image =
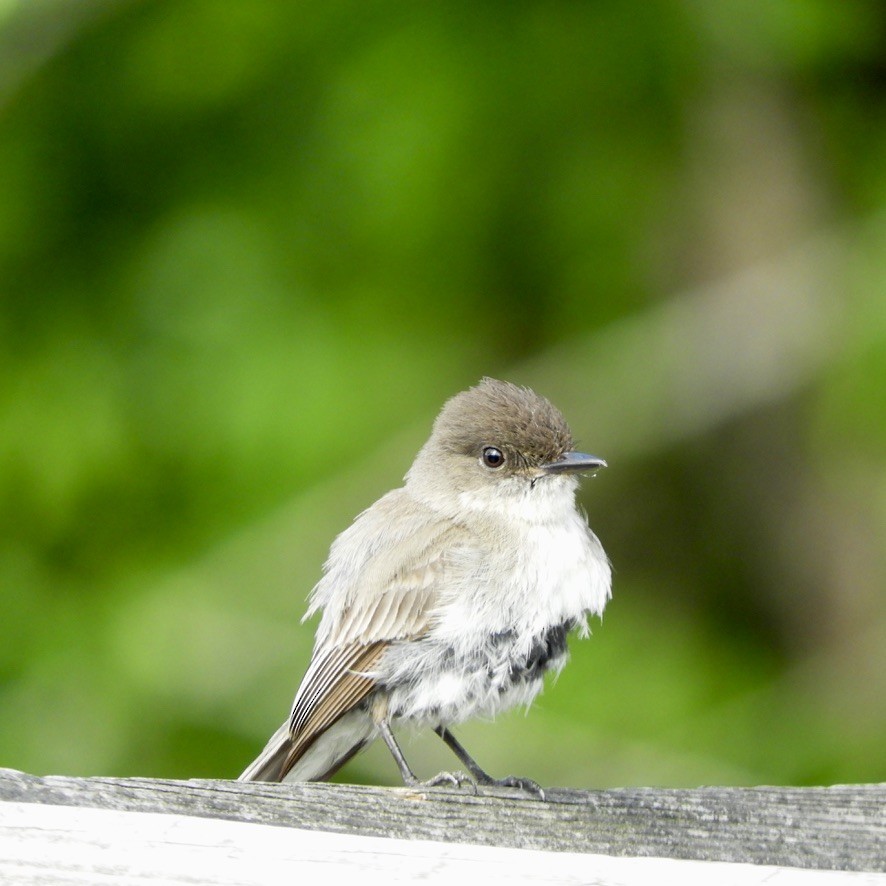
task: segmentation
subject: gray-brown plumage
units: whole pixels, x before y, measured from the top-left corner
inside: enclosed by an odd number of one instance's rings
[[[378,734],[388,743],[407,783],[415,780],[393,737],[389,724],[403,722],[435,728],[479,781],[491,781],[448,732],[448,725],[477,714],[491,714],[517,703],[528,703],[540,689],[543,673],[565,663],[567,631],[584,628],[588,614],[601,612],[609,595],[610,572],[604,552],[574,505],[575,472],[599,468],[604,462],[572,451],[572,436],[559,410],[531,390],[488,379],[449,400],[438,417],[429,440],[416,457],[403,487],[384,495],[334,541],[306,617],[322,609],[313,655],[288,719],[241,778],[249,780],[314,780],[328,777]]]

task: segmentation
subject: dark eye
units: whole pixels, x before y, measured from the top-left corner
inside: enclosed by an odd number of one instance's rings
[[[498,449],[492,446],[488,446],[483,449],[482,456],[482,461],[484,465],[490,468],[499,468],[505,463],[505,455]]]

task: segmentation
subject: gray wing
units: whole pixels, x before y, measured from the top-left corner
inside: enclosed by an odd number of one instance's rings
[[[282,767],[281,779],[322,733],[375,689],[374,673],[387,648],[395,641],[419,638],[428,630],[445,587],[447,570],[451,568],[453,552],[464,547],[469,541],[467,532],[409,499],[404,502],[405,490],[400,489],[386,495],[365,512],[333,544],[323,577],[314,590],[308,616],[322,607],[324,611],[311,661],[296,695],[289,720],[290,747]]]

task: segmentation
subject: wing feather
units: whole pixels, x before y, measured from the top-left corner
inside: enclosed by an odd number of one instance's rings
[[[306,706],[300,718],[300,725],[297,731],[290,730],[292,744],[282,768],[281,780],[312,743],[342,716],[362,700],[373,689],[374,681],[368,674],[383,654],[386,644],[377,643],[367,646],[353,644],[344,658],[341,669],[337,671],[330,689],[314,701],[310,708]]]
[[[453,550],[470,543],[466,532],[413,500],[404,508],[405,489],[396,490],[379,500],[334,541],[324,576],[313,591],[308,615],[321,608],[323,614],[312,659],[295,698],[289,722],[291,745],[282,769],[284,776],[322,733],[375,689],[374,671],[392,642],[421,637],[428,629],[444,589],[447,568]]]

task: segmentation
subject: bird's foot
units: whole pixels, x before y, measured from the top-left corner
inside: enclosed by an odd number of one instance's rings
[[[439,773],[435,776],[421,783],[425,786],[433,787],[434,786],[449,785],[460,789],[464,785],[469,785],[477,794],[477,784],[470,776],[463,772],[459,771],[453,772],[444,771]]]
[[[513,787],[534,795],[541,801],[545,801],[545,793],[542,787],[535,781],[525,777],[509,776],[505,776],[504,778],[496,779],[490,777],[486,780],[481,781],[480,784],[503,787]]]

